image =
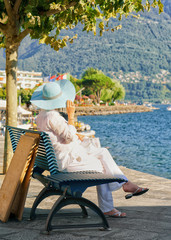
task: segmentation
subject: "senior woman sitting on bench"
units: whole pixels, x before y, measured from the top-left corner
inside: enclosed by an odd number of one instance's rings
[[[59,171],[66,171],[70,172],[81,171],[95,171],[113,175],[116,178],[123,178],[129,182],[121,183],[114,182],[97,186],[98,203],[100,208],[106,216],[115,217],[126,217],[126,213],[122,213],[115,208],[113,203],[112,192],[117,190],[122,187],[125,192],[130,193],[125,196],[126,199],[143,194],[148,191],[148,188],[142,188],[131,182],[127,178],[119,168],[109,152],[106,148],[98,147],[92,144],[88,139],[88,138],[78,134],[74,125],[74,118],[75,106],[73,102],[75,98],[75,89],[72,83],[68,80],[58,80],[60,81],[46,83],[36,89],[32,96],[31,102],[42,110],[37,117],[36,121],[38,130],[47,132],[49,135],[53,145],[58,162]],[[54,109],[67,108],[68,122],[63,118],[58,111]]]

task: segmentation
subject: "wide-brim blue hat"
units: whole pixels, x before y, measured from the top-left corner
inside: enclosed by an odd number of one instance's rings
[[[31,103],[38,107],[39,108],[47,110],[52,110],[58,108],[66,108],[66,104],[67,100],[69,100],[74,101],[76,92],[75,93],[75,88],[73,84],[68,80],[63,79],[55,82],[50,82],[42,85],[35,90],[31,98]]]

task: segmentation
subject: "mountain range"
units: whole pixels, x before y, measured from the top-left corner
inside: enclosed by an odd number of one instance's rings
[[[151,75],[159,73],[163,69],[169,71],[171,74],[171,0],[163,0],[164,6],[164,12],[159,15],[157,9],[153,9],[148,13],[141,13],[139,19],[131,17],[122,20],[122,29],[111,32],[105,32],[101,38],[98,34],[95,36],[91,33],[82,32],[82,26],[78,25],[75,29],[68,31],[64,29],[60,36],[67,35],[71,36],[77,33],[78,37],[73,44],[69,44],[64,48],[56,52],[48,46],[43,44],[39,44],[38,40],[32,40],[28,37],[23,40],[19,49],[19,53],[18,66],[19,70],[32,71],[32,70],[42,72],[43,76],[45,76],[68,72],[75,77],[80,78],[84,71],[89,67],[100,69],[107,75],[112,77],[113,72],[119,72],[120,70],[126,73],[139,71],[144,75]],[[1,49],[0,52],[0,69],[5,69],[5,51]],[[110,19],[110,26],[115,26],[121,23],[114,19]]]

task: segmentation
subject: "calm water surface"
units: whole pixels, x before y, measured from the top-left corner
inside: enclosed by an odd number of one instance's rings
[[[142,113],[134,113],[113,115],[101,116],[82,116],[78,117],[78,120],[90,125],[92,129],[96,131],[96,137],[99,137],[101,141],[101,145],[105,147],[109,147],[109,150],[118,165],[122,165],[136,170],[152,174],[166,178],[171,179],[171,111],[167,111],[167,106],[161,105],[156,107],[160,108],[152,112]]]

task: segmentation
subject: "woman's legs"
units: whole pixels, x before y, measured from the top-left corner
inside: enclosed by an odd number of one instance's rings
[[[136,191],[138,188],[138,186],[130,181],[128,181],[128,182],[122,185],[123,190],[126,192],[132,192],[132,193]]]
[[[124,197],[127,199],[129,199],[134,196],[138,196],[143,194],[147,192],[149,189],[147,188],[138,187],[137,185],[129,181],[122,186],[124,191],[126,192],[130,192],[130,194],[128,194]]]
[[[98,203],[100,208],[102,211],[106,216],[119,217],[126,217],[126,213],[123,213],[119,212],[115,207],[114,209],[112,193],[110,190],[109,184],[101,184],[103,185],[98,185],[97,188]]]
[[[110,211],[114,208],[113,201],[112,192],[111,192],[108,184],[102,184],[97,186],[97,192],[98,202],[99,206],[102,211],[102,212],[106,212]]]
[[[130,181],[128,181],[128,182],[122,185],[123,189],[125,192],[129,192],[135,195],[141,195],[141,194],[146,192],[150,189],[147,188],[145,188],[139,187],[139,186],[135,184]]]

